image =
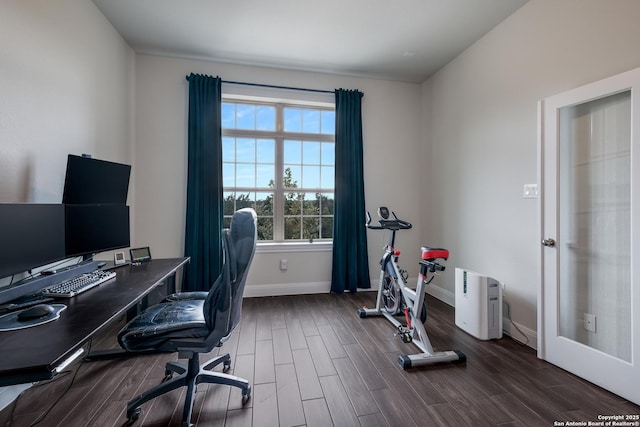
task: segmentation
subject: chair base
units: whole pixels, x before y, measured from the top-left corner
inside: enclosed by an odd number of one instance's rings
[[[218,356],[208,361],[199,367],[202,369],[209,371],[216,367],[221,363],[223,363],[223,368],[222,372],[226,372],[230,369],[231,363],[230,359],[230,355],[227,353]],[[175,361],[166,363],[165,374],[165,380],[169,380],[173,375],[173,373],[182,374],[187,371],[187,365],[183,363]]]
[[[209,371],[211,367],[224,363],[227,370],[230,365],[230,358],[228,354],[221,355],[201,366],[199,362],[199,354],[195,353],[189,360],[187,366],[173,362],[167,363],[167,372],[175,372],[181,374],[139,395],[128,402],[126,416],[129,421],[135,421],[141,413],[140,406],[148,401],[181,387],[187,387],[183,411],[182,426],[187,427],[194,426],[190,423],[196,389],[199,383],[207,383],[227,385],[242,389],[242,404],[246,404],[251,394],[251,387],[248,380],[224,373]]]

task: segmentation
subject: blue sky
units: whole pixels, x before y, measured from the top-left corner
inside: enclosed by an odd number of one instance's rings
[[[274,139],[239,138],[224,137],[223,142],[223,174],[225,187],[269,187],[269,182],[275,178],[275,156],[276,148]],[[284,167],[291,170],[293,179],[298,187],[332,189],[334,185],[334,143],[285,139],[283,155]],[[222,108],[222,128],[231,128],[266,131],[274,131],[276,126],[276,107],[269,106],[223,103]],[[284,112],[284,132],[320,134],[333,134],[335,130],[335,112],[285,107]]]

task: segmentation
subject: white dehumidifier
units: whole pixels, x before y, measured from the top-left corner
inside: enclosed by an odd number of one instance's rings
[[[502,323],[502,288],[498,281],[488,276],[460,268],[455,268],[455,322],[456,326],[473,336],[482,340],[501,339],[503,334]]]

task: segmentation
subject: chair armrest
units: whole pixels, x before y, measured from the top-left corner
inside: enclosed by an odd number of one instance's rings
[[[207,298],[208,292],[204,291],[194,291],[192,292],[185,292],[175,293],[167,296],[163,301],[175,301],[196,300],[204,300]]]

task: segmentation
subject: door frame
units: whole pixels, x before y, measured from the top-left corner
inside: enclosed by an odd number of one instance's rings
[[[546,306],[549,296],[544,293],[550,290],[545,288],[547,281],[556,281],[552,291],[558,292],[559,274],[559,250],[555,248],[552,256],[545,252],[551,249],[542,245],[542,239],[549,238],[559,240],[557,225],[559,220],[558,180],[559,174],[559,144],[555,144],[555,152],[548,152],[545,146],[545,141],[550,132],[558,132],[558,129],[546,129],[545,125],[549,117],[544,117],[549,104],[566,106],[584,103],[631,89],[631,176],[630,181],[631,203],[631,319],[632,359],[630,365],[640,365],[640,322],[639,315],[634,314],[634,308],[640,309],[640,280],[636,279],[636,274],[640,274],[640,229],[640,212],[634,215],[634,206],[640,206],[640,168],[640,68],[630,71],[548,97],[538,102],[537,128],[538,162],[537,166],[539,189],[539,196],[537,202],[538,215],[537,228],[538,243],[537,260],[538,267],[537,276],[538,283],[537,332],[537,357],[548,361],[549,351],[546,333],[551,325],[547,324],[551,310],[557,310],[557,299],[553,307]],[[555,202],[556,209],[553,220],[545,221],[545,210],[550,200]],[[602,384],[597,373],[590,378],[585,378],[618,394],[624,394]],[[555,265],[551,266],[545,265],[545,256],[555,258]],[[555,168],[555,180],[548,179],[552,171],[544,166]],[[623,396],[639,404],[640,397]],[[559,114],[558,108],[549,113]],[[560,137],[556,133],[555,140]],[[550,267],[554,271],[547,271]]]

